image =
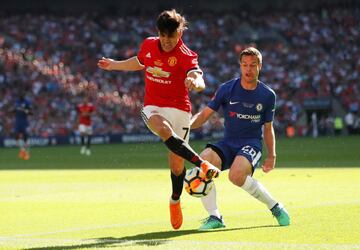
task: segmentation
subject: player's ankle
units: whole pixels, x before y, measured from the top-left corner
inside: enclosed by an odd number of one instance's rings
[[[171,196],[170,198],[170,204],[176,204],[181,201],[179,200],[181,199],[174,200]]]

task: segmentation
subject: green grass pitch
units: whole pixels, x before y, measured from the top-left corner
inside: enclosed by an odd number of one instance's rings
[[[333,137],[325,138],[278,139],[278,167],[267,175],[258,169],[254,175],[275,197],[286,205],[292,219],[290,227],[279,227],[266,207],[229,182],[225,171],[216,181],[219,207],[225,219],[226,228],[212,232],[199,232],[200,220],[207,216],[199,199],[191,197],[184,192],[182,198],[184,222],[180,230],[172,230],[169,220],[168,203],[171,186],[166,158],[166,148],[160,143],[144,144],[94,145],[91,157],[79,155],[79,147],[72,146],[37,148],[32,148],[32,157],[28,162],[17,159],[17,149],[0,149],[0,249],[185,249],[360,249],[360,137]],[[197,152],[204,146],[205,142],[191,142]]]

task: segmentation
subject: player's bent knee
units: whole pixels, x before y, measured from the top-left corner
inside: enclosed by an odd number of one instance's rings
[[[210,161],[211,161],[212,155],[212,149],[208,148],[204,149],[200,154],[200,157],[205,160]]]
[[[221,159],[215,151],[210,148],[206,148],[200,153],[200,157],[204,160],[205,160],[209,162],[220,169],[221,171],[221,166],[222,162]]]
[[[243,173],[239,171],[231,171],[230,169],[228,177],[231,182],[235,185],[240,187],[244,184],[246,179],[246,175]]]

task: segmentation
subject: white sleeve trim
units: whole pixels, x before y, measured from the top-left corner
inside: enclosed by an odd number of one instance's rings
[[[195,68],[193,69],[192,69],[187,72],[187,76],[192,72],[199,72],[202,76],[203,72],[200,68]]]
[[[137,56],[136,57],[137,62],[138,60],[139,65],[144,66],[146,66],[140,62]]]

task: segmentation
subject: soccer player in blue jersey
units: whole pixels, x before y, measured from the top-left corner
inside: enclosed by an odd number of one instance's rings
[[[21,159],[25,160],[29,160],[30,158],[29,146],[28,137],[28,125],[29,127],[28,115],[32,114],[31,107],[31,102],[27,99],[23,93],[21,93],[17,99],[15,105],[15,125],[14,130],[17,142],[17,144],[20,150],[18,155]]]
[[[252,177],[255,169],[259,165],[262,153],[262,139],[264,139],[267,150],[267,157],[264,162],[262,168],[265,173],[271,171],[275,165],[276,155],[275,136],[273,126],[273,120],[275,109],[276,94],[269,86],[258,80],[259,75],[262,65],[262,55],[256,48],[250,47],[242,51],[239,58],[241,77],[229,81],[221,85],[217,91],[214,98],[210,101],[206,107],[194,116],[191,120],[191,128],[194,129],[201,127],[211,116],[215,112],[222,108],[224,116],[224,138],[215,144],[208,144],[206,148],[199,156],[216,166],[221,170],[229,169],[229,180],[235,185],[241,188],[260,201],[266,204],[281,226],[286,226],[290,224],[290,218],[284,206],[272,197],[272,196],[263,185]],[[209,215],[199,229],[202,230],[208,230],[225,227],[223,219],[218,209],[216,199],[216,190],[214,187],[211,192],[206,196],[202,198],[202,202]]]

